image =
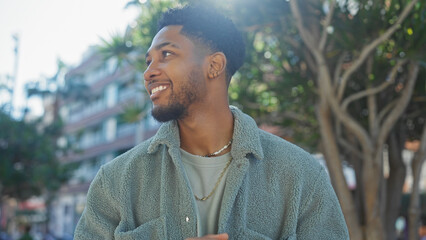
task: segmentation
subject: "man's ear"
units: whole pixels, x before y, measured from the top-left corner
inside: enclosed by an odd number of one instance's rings
[[[215,52],[209,56],[208,75],[209,78],[212,79],[216,78],[221,75],[226,73],[226,67],[227,61],[226,56],[221,52]]]

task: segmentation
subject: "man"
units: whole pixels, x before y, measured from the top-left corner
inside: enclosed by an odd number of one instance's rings
[[[181,9],[172,9],[165,13],[159,24],[159,29],[146,55],[147,68],[144,74],[146,88],[153,103],[152,115],[163,124],[155,136],[120,156],[100,169],[89,190],[86,208],[78,224],[75,235],[75,239],[183,239],[187,238],[218,239],[348,239],[348,233],[340,207],[325,170],[310,155],[299,148],[277,137],[258,129],[254,120],[236,108],[229,106],[227,93],[230,79],[244,61],[244,44],[241,36],[231,21],[212,10],[188,6]]]

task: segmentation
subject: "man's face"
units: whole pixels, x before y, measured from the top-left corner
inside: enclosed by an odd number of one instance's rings
[[[160,30],[154,38],[146,56],[147,68],[144,74],[146,89],[153,103],[153,107],[152,114],[155,119],[162,122],[181,119],[188,115],[189,108],[195,103],[201,100],[205,89],[203,69],[203,57],[195,53],[196,47],[190,39],[180,34],[181,26],[167,26]]]

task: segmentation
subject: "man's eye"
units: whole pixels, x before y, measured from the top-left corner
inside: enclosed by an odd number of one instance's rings
[[[151,62],[151,60],[146,60],[146,65],[149,66]]]
[[[173,54],[172,52],[168,51],[162,51],[162,53],[163,57],[167,57]]]

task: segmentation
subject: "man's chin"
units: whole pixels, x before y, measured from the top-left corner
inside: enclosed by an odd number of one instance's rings
[[[181,118],[184,115],[185,109],[182,105],[178,104],[180,105],[166,106],[154,106],[151,112],[151,113],[155,120],[159,122],[167,122],[173,120],[177,120]]]

